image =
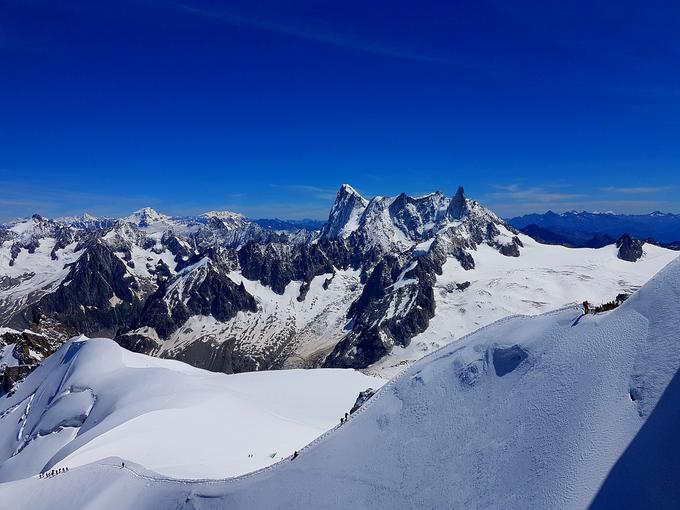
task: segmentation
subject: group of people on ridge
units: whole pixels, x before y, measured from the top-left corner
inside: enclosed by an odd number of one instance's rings
[[[40,473],[39,476],[40,479],[45,478],[49,478],[68,471],[68,467],[61,467],[63,468],[53,469],[51,471],[43,472]]]

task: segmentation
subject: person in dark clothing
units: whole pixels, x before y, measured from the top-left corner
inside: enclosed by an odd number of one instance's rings
[[[295,460],[298,456],[298,451],[294,451],[294,453],[291,460]]]
[[[344,418],[345,416],[345,421],[347,421],[349,415],[350,414],[346,412]]]
[[[589,313],[590,309],[590,305],[588,301],[587,300],[582,303],[582,305],[584,310],[584,314],[587,315]]]
[[[126,463],[122,462],[122,468],[125,468],[125,464]]]

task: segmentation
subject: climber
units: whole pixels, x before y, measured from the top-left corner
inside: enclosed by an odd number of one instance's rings
[[[585,315],[589,314],[590,310],[590,305],[588,301],[587,300],[582,303],[582,304],[584,311],[584,315]]]
[[[295,460],[298,456],[298,451],[294,451],[294,453],[291,459],[291,460]]]

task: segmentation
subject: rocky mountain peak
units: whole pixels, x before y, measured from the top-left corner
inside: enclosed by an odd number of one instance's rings
[[[359,220],[369,202],[364,198],[353,188],[347,184],[343,184],[337,194],[327,222],[322,231],[322,234],[330,238],[347,237],[359,227]]]
[[[170,217],[157,211],[150,207],[145,207],[134,212],[125,218],[124,220],[137,225],[137,226],[144,227],[152,223],[170,220]]]
[[[343,183],[340,188],[339,193],[354,195],[359,196],[357,197],[362,198],[360,194],[350,185],[345,183]]]
[[[447,215],[452,219],[459,219],[466,215],[468,212],[467,200],[464,193],[464,188],[461,186],[459,186],[457,191],[450,203],[447,211]]]

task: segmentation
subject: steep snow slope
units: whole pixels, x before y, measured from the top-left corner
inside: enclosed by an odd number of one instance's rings
[[[229,376],[204,371],[174,360],[163,360],[129,352],[107,339],[72,339],[23,382],[14,394],[0,400],[0,480],[4,481],[33,476],[41,470],[67,465],[72,467],[117,455],[140,463],[160,473],[191,478],[233,476],[266,466],[292,453],[334,425],[351,407],[360,391],[381,385],[383,381],[350,370],[278,371],[242,374]]]
[[[625,489],[635,494],[637,507],[675,508],[680,494],[680,468],[662,450],[678,451],[677,414],[654,410],[660,398],[678,402],[678,384],[671,384],[680,366],[680,261],[674,261],[621,307],[607,314],[583,317],[577,307],[570,307],[536,317],[506,318],[419,361],[386,386],[345,425],[301,451],[298,458],[257,474],[221,483],[192,483],[159,479],[139,466],[127,471],[102,461],[45,481],[33,479],[0,485],[0,505],[28,508],[197,508],[206,509],[229,508],[586,508],[601,489],[621,481],[616,469],[607,475],[630,444],[639,464],[671,468],[671,472],[646,472],[643,481],[652,485]],[[643,434],[651,423],[657,440],[645,442],[646,450],[635,447],[641,427]]]

